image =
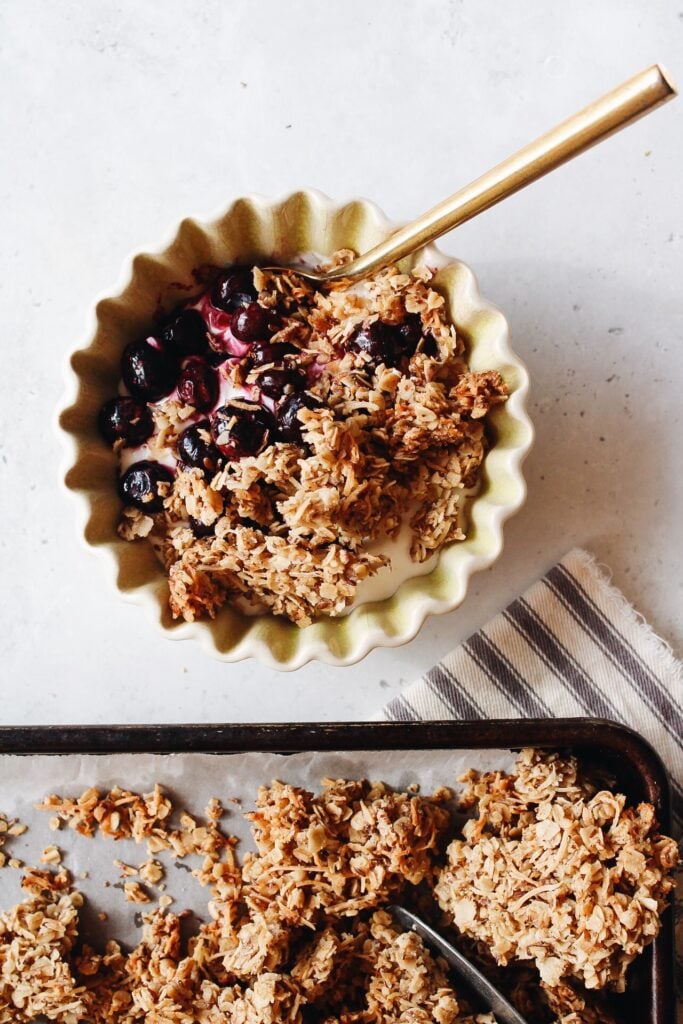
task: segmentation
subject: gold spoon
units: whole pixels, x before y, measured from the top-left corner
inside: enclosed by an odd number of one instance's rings
[[[521,189],[677,95],[676,87],[661,64],[643,70],[582,110],[567,119],[425,213],[349,263],[324,272],[318,272],[305,268],[268,267],[269,270],[295,269],[298,275],[318,283],[366,276],[405,257]]]

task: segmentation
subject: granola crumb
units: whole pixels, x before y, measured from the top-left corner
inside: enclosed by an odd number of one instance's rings
[[[62,855],[60,850],[55,845],[48,845],[43,851],[40,859],[41,863],[48,864],[60,864]]]
[[[164,869],[162,865],[159,861],[150,858],[139,866],[138,872],[142,880],[148,884],[156,886],[160,883],[164,876]]]
[[[122,877],[132,877],[138,875],[138,869],[116,858],[113,862],[113,866],[117,868]]]
[[[126,881],[123,885],[124,894],[126,901],[134,903],[147,903],[151,902],[151,897],[147,891],[136,881]]]

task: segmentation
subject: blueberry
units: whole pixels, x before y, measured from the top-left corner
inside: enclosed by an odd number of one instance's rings
[[[201,357],[194,356],[188,359],[182,370],[178,386],[178,393],[181,400],[201,412],[207,411],[214,407],[218,399],[219,389],[218,376],[215,369],[211,368]]]
[[[267,411],[256,404],[240,400],[229,403],[217,410],[211,418],[211,429],[213,438],[218,448],[228,459],[235,460],[258,454],[269,444],[274,425],[272,418]]]
[[[169,394],[177,384],[178,368],[176,361],[159,347],[150,343],[150,338],[128,344],[124,351],[121,360],[121,372],[124,383],[134,397],[149,402],[153,402]]]
[[[122,476],[119,481],[119,493],[126,505],[131,505],[141,509],[146,512],[157,512],[163,509],[163,497],[159,492],[159,485],[173,482],[173,475],[171,471],[158,463],[150,461],[141,461],[132,465]]]
[[[149,438],[153,432],[154,426],[150,409],[143,403],[126,396],[120,396],[107,401],[102,407],[98,416],[98,426],[100,433],[105,440],[112,444],[119,440],[123,440],[125,446],[134,447],[141,444]]]
[[[207,525],[191,516],[189,518],[190,527],[193,533],[196,538],[204,538],[213,535],[215,531],[215,524]]]
[[[254,286],[251,270],[245,268],[229,268],[218,277],[214,283],[211,294],[211,300],[214,306],[227,312],[231,312],[254,301],[258,295]]]
[[[388,366],[392,366],[396,364],[399,355],[395,328],[378,319],[370,324],[362,325],[352,334],[347,343],[350,350],[365,353],[369,358],[371,362],[376,364],[383,363]]]
[[[395,329],[395,335],[397,346],[402,354],[409,356],[413,355],[422,337],[422,324],[421,317],[417,314],[407,314],[405,321]]]
[[[235,338],[245,343],[253,342],[259,339],[263,339],[270,335],[269,326],[269,312],[257,302],[251,302],[247,305],[242,306],[232,314],[230,329]]]
[[[289,369],[276,367],[266,370],[257,376],[256,381],[262,393],[276,400],[280,400],[286,396],[294,392],[303,390],[306,386],[306,376],[299,370],[293,368]]]
[[[308,392],[304,392],[291,395],[283,400],[277,408],[276,419],[279,439],[288,443],[301,445],[303,441],[302,434],[302,424],[298,417],[298,413],[302,408],[313,409],[321,407],[320,401]]]
[[[256,341],[252,346],[249,352],[249,358],[254,366],[258,366],[269,364],[281,363],[285,356],[290,355],[294,355],[298,352],[294,346],[286,342],[274,344],[263,341]]]
[[[220,453],[212,442],[210,425],[207,419],[186,428],[180,435],[177,442],[177,450],[178,456],[184,465],[193,468],[200,468],[208,476],[212,476],[217,470],[220,457]]]
[[[433,358],[438,356],[438,346],[433,334],[430,333],[425,335],[422,347],[422,352],[429,357]]]
[[[184,356],[204,354],[208,348],[208,336],[207,325],[197,310],[187,309],[166,323],[161,332],[161,339],[165,348],[179,359]]]

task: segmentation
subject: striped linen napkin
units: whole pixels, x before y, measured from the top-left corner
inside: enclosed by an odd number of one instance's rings
[[[401,721],[457,719],[600,716],[628,725],[648,739],[665,763],[671,780],[674,835],[683,834],[683,666],[613,585],[591,555],[577,548],[565,556],[546,576],[394,699],[382,710],[384,719]],[[677,958],[683,970],[683,871],[679,871],[677,903]],[[683,985],[678,1020],[683,1024]]]
[[[671,779],[674,817],[679,830],[683,828],[683,666],[610,583],[591,555],[576,548],[536,584],[387,705],[382,715],[388,720],[419,720],[599,716],[631,726],[649,740],[665,762]]]

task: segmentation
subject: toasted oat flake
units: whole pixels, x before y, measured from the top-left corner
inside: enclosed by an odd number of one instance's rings
[[[128,902],[137,903],[147,903],[151,902],[151,897],[147,891],[136,881],[130,880],[123,883],[123,889],[125,898]]]
[[[139,867],[139,875],[143,881],[151,885],[158,885],[164,877],[164,870],[162,865],[159,861],[150,858]]]
[[[61,861],[61,852],[55,845],[48,845],[43,851],[41,855],[41,863],[48,864],[59,864]]]
[[[113,862],[114,868],[115,866],[123,877],[135,877],[138,873],[138,869],[116,858]]]

